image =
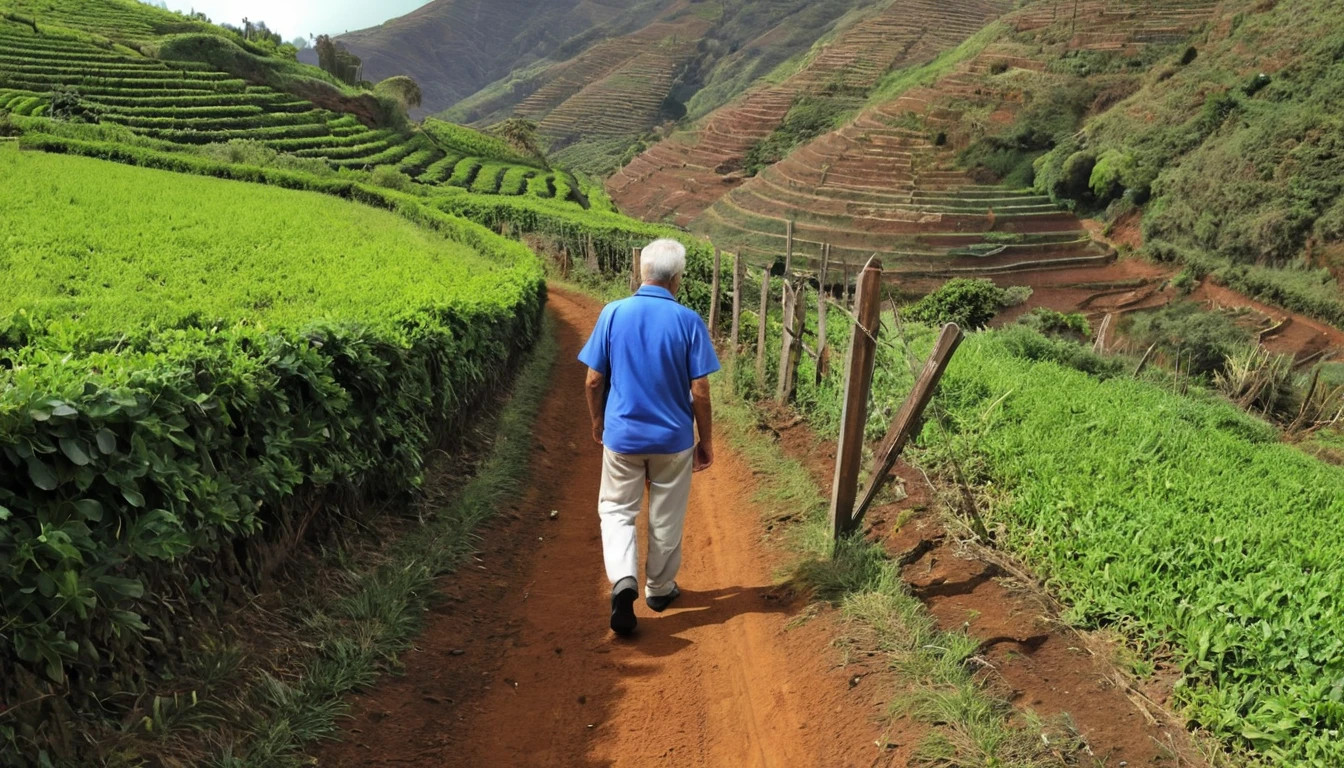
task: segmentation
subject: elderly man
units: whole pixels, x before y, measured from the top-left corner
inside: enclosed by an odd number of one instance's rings
[[[588,367],[586,394],[592,420],[594,440],[605,447],[599,509],[606,572],[612,587],[610,628],[619,635],[629,635],[637,625],[633,606],[638,596],[638,559],[635,524],[647,485],[649,496],[648,546],[645,588],[646,602],[654,612],[663,612],[680,594],[675,580],[681,563],[681,547],[692,474],[713,464],[712,416],[708,376],[721,369],[707,330],[699,315],[675,301],[685,268],[686,250],[678,241],[663,239],[652,243],[642,250],[641,271],[645,281],[635,295],[606,306],[578,359]]]

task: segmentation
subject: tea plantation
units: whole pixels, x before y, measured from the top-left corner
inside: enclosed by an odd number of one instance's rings
[[[7,288],[0,305],[0,660],[9,672],[0,683],[0,696],[8,703],[55,695],[58,717],[89,706],[114,690],[137,690],[163,654],[181,642],[173,626],[177,596],[213,581],[251,581],[265,565],[238,557],[243,542],[276,537],[305,509],[306,525],[330,525],[342,506],[314,502],[375,494],[388,498],[418,485],[425,453],[437,440],[469,423],[475,403],[504,377],[538,332],[544,292],[541,270],[533,254],[474,225],[404,200],[397,214],[326,196],[88,160],[21,152],[0,143],[1,281]],[[20,724],[0,723],[0,743],[27,733]]]
[[[396,172],[423,184],[464,187],[478,194],[526,195],[578,203],[583,201],[579,183],[572,175],[551,170],[542,157],[516,151],[497,139],[458,126],[419,129],[406,121],[403,106],[390,99],[344,85],[318,69],[273,56],[219,28],[129,0],[62,0],[58,2],[0,0],[0,108],[19,116],[51,116],[126,128],[138,136],[184,145],[203,145],[240,142],[324,163],[332,169]]]

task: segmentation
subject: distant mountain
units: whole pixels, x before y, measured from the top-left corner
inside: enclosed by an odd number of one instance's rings
[[[421,114],[438,113],[519,67],[556,54],[568,41],[593,29],[614,24],[638,25],[641,16],[650,17],[662,3],[652,0],[436,0],[411,13],[374,27],[341,35],[335,39],[363,59],[365,79],[376,81],[395,75],[409,75],[421,85],[424,98]]]

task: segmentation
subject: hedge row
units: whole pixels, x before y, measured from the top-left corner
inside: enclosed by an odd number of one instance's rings
[[[113,343],[90,341],[70,355],[21,314],[0,322],[0,604],[7,623],[0,635],[0,665],[16,674],[0,681],[3,698],[17,703],[42,675],[58,686],[43,693],[45,712],[64,700],[86,707],[110,690],[129,690],[148,660],[162,652],[163,632],[147,633],[148,625],[180,611],[183,594],[221,575],[255,577],[268,563],[247,560],[248,542],[279,539],[303,528],[325,495],[397,494],[417,485],[425,453],[445,430],[459,429],[538,332],[546,288],[539,264],[527,249],[403,194],[353,182],[220,163],[196,156],[29,134],[22,139],[24,148],[75,153],[137,165],[325,192],[393,211],[499,262],[489,298],[453,299],[402,309],[382,323],[323,320],[299,327],[262,328],[254,324],[129,331]]]

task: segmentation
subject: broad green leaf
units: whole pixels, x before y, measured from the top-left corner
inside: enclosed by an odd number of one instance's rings
[[[70,438],[60,438],[59,443],[60,449],[68,459],[77,466],[84,466],[91,463],[91,459],[80,441]]]
[[[27,459],[27,465],[29,477],[32,483],[40,489],[50,491],[58,487],[59,481],[51,468],[35,457]]]
[[[102,520],[104,511],[103,506],[99,501],[92,499],[82,499],[75,503],[82,517],[86,520],[97,522]]]
[[[99,451],[105,455],[109,455],[115,452],[117,443],[116,437],[114,433],[108,429],[103,428],[96,434],[96,440]]]
[[[127,502],[136,507],[143,507],[147,504],[143,495],[134,489],[122,487],[120,491]]]

